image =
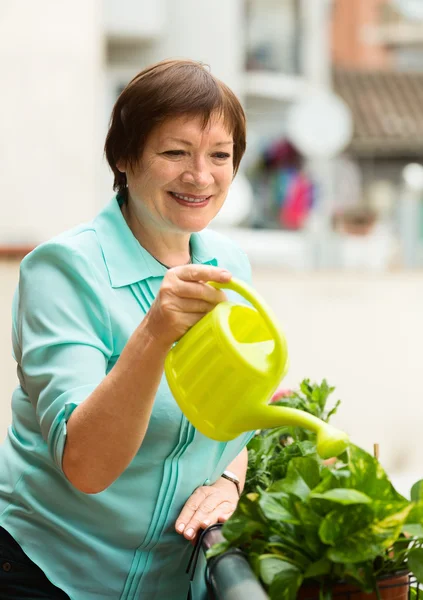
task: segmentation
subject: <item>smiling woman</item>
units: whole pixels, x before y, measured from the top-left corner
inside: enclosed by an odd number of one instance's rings
[[[233,242],[205,228],[221,209],[245,149],[245,117],[241,105],[230,89],[195,61],[168,60],[144,70],[129,83],[116,102],[104,150],[113,173],[116,194],[95,219],[37,247],[21,263],[19,286],[13,304],[13,348],[20,382],[12,399],[13,422],[0,455],[0,597],[9,599],[27,597],[70,598],[74,600],[149,600],[153,598],[186,599],[190,584],[186,571],[191,548],[201,529],[214,522],[225,521],[235,510],[245,479],[247,456],[245,447],[251,435],[245,434],[228,443],[215,442],[195,430],[182,414],[163,376],[164,362],[175,341],[226,297],[223,292],[204,282],[226,283],[233,276],[250,283],[251,269],[245,254]],[[191,591],[193,600],[204,598],[205,588]]]

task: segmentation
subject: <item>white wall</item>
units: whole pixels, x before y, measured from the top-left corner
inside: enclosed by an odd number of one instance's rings
[[[41,241],[95,214],[99,205],[96,187],[96,172],[99,167],[102,150],[98,134],[99,112],[102,108],[101,80],[102,72],[102,52],[100,0],[73,0],[67,3],[54,0],[8,0],[0,6],[0,61],[1,83],[0,106],[0,179],[2,194],[0,226],[0,244]]]

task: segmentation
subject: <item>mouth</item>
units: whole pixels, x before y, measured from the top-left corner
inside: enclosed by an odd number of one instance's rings
[[[177,193],[172,191],[167,193],[180,204],[185,206],[200,207],[207,205],[212,196],[210,195],[204,195],[182,194]]]

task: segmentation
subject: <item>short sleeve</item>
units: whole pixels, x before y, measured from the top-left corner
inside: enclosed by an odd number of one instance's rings
[[[21,385],[33,405],[43,438],[56,465],[61,469],[66,437],[66,423],[75,408],[88,397],[106,375],[108,361],[113,352],[111,329],[103,291],[87,259],[78,251],[64,244],[50,242],[36,249],[22,261],[14,315],[14,351],[17,362]]]

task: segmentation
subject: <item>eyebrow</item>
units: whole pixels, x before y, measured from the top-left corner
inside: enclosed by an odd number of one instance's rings
[[[178,138],[170,137],[165,140],[170,140],[190,146],[194,146],[193,145],[190,141]],[[228,145],[232,145],[234,144],[233,140],[230,140],[226,141],[221,141],[213,145],[217,146]]]

